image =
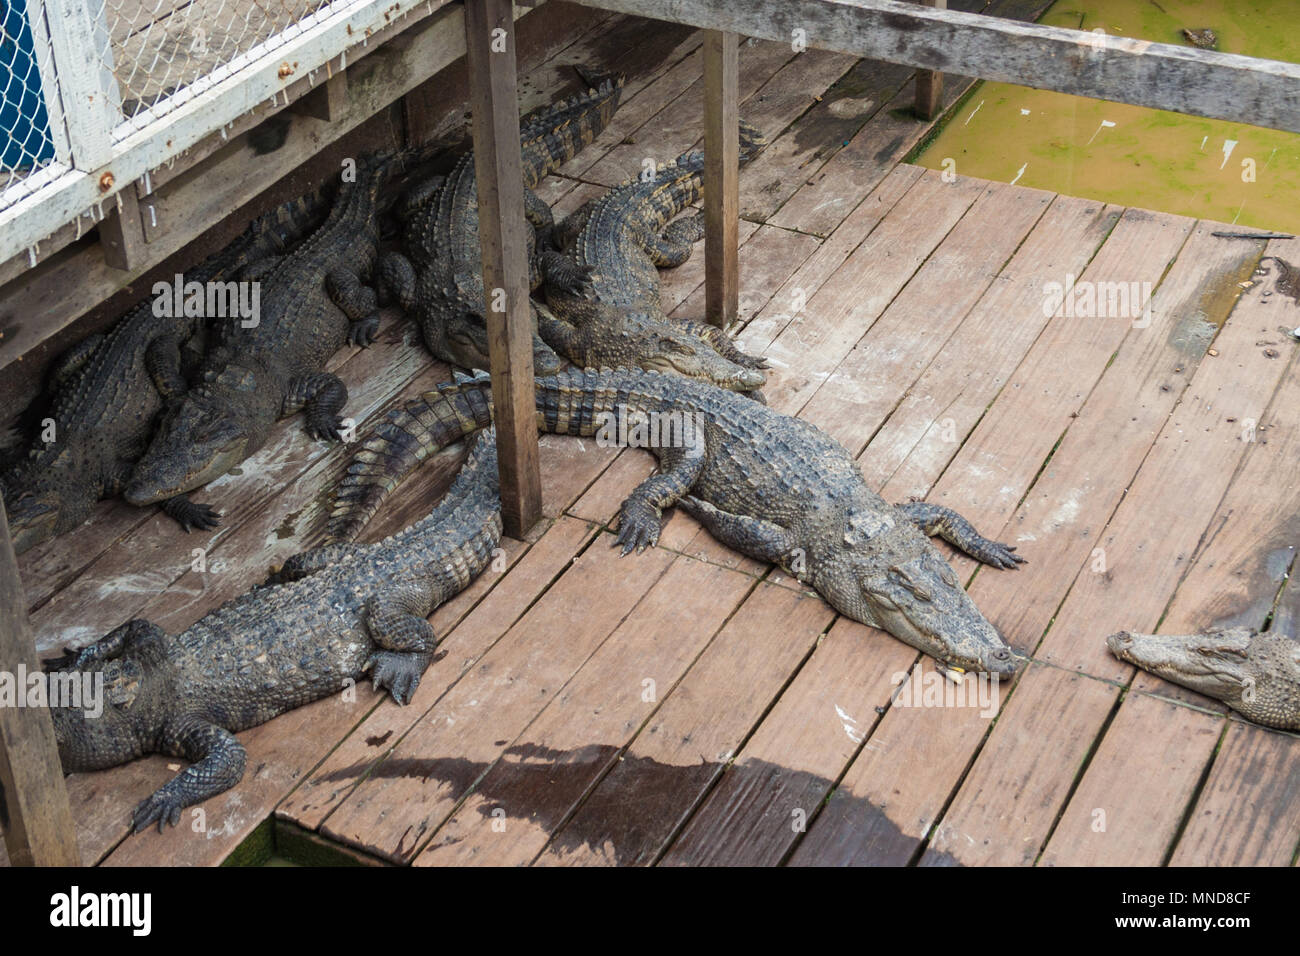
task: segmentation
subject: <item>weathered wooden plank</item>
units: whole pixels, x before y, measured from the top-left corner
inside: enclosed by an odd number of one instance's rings
[[[703,77],[705,165],[703,173],[704,187],[706,322],[724,329],[732,325],[737,318],[739,291],[738,247],[739,174],[738,55],[738,36],[732,32],[706,31],[704,39],[704,73]]]
[[[930,9],[892,0],[806,0],[796,6],[776,2],[736,5],[723,0],[591,0],[591,6],[774,40],[804,37],[808,45],[912,66],[1107,100],[1300,132],[1300,65],[1013,21],[952,10]]]
[[[993,184],[982,193],[861,338],[806,399],[800,415],[817,425],[857,455],[953,334],[1043,214],[1053,198],[1051,193]],[[771,353],[803,372],[798,351],[783,347],[784,336],[775,343]],[[811,321],[835,319],[822,313],[824,296],[817,296],[810,305]],[[989,230],[990,221],[999,224],[996,230]]]
[[[4,808],[3,841],[11,865],[76,866],[80,861],[50,710],[39,704],[29,707],[29,684],[21,674],[39,675],[40,667],[23,602],[22,587],[9,533],[4,503],[0,500],[0,626],[0,670],[10,684],[9,693],[13,698],[0,707],[0,808]]]
[[[1300,799],[1300,769],[1295,738],[1233,719],[1230,723],[1212,768],[1169,861],[1172,866],[1290,866],[1300,841],[1300,817],[1294,811]]]
[[[870,60],[857,60],[821,94],[815,94],[810,108],[800,115],[783,131],[771,131],[769,137],[772,141],[762,154],[746,165],[740,186],[741,217],[759,221],[768,220],[785,201],[813,177],[843,147],[870,123],[885,121],[883,111],[913,74],[907,67]],[[792,62],[787,68],[806,69],[809,51]],[[815,87],[810,83],[801,88],[806,93]]]
[[[529,282],[521,157],[519,151],[519,124],[513,15],[510,0],[466,0],[465,23],[483,277],[489,307],[487,321],[499,463],[503,525],[507,534],[521,538],[542,515],[540,474],[535,420]]]
[[[1044,285],[1070,275],[1080,275],[1117,221],[1123,209],[1081,199],[1056,196],[1047,211],[938,354],[873,437],[868,450],[858,460],[867,483],[875,489],[890,485],[891,493],[902,498],[925,495],[998,394],[1051,318],[1044,314]]]
[[[797,313],[802,312],[807,300],[824,285],[848,257],[894,208],[925,172],[922,168],[914,166],[899,166],[891,170],[874,191],[864,199],[846,216],[832,234],[798,269],[759,313],[748,322],[740,339],[745,348],[757,354],[763,353]]]
[[[1085,575],[1110,567],[1094,549],[1152,446],[1200,365],[1214,329],[1226,320],[1240,291],[1233,279],[1253,258],[1252,252],[1209,237],[1212,227],[1198,225],[1150,300],[1150,326],[1133,329],[1131,320],[1054,318],[1025,365],[1009,383],[986,418],[990,445],[1013,424],[1040,409],[1050,377],[1064,374],[1081,385],[1072,394],[1081,394],[1088,380],[1064,353],[1067,341],[1102,323],[1121,335],[1112,365],[1080,405],[1069,401],[1052,411],[1048,432],[1065,433],[1042,472],[999,534],[1004,539],[1017,544],[1028,560],[1010,581],[1000,575],[979,573],[972,592],[1012,644],[1027,651],[1036,648],[1082,567]],[[1174,235],[1153,251],[1158,258],[1144,262],[1135,258],[1147,240],[1124,220],[1080,279],[1096,287],[1113,277],[1158,276],[1163,258],[1176,248]],[[1103,363],[1117,342],[1112,334],[1098,344],[1092,362]],[[981,459],[959,455],[957,459],[972,469]],[[896,486],[897,493],[910,493],[910,479]]]
[[[1094,548],[1102,551],[1079,572],[1038,653],[1041,659],[1108,679],[1128,680],[1134,668],[1115,659],[1106,648],[1104,636],[1119,629],[1154,630],[1180,579],[1184,576],[1199,542],[1248,447],[1251,432],[1243,429],[1246,419],[1259,422],[1287,366],[1267,356],[1256,343],[1273,322],[1271,309],[1260,306],[1261,297],[1239,298],[1230,320],[1213,340],[1214,352],[1199,365],[1181,403],[1175,408]]]
[[[942,182],[938,174],[927,171],[816,294],[807,297],[786,326],[761,353],[773,364],[764,390],[772,407],[789,414],[798,411],[847,355],[989,184],[963,178],[951,184]],[[747,329],[741,343],[749,343],[752,334]]]
[[[1032,664],[1020,680],[955,798],[936,825],[920,865],[1030,865],[1036,859],[1055,819],[1094,741],[1089,731],[1101,727],[1117,702],[1119,689],[1114,685],[1050,667]]]
[[[1031,651],[1068,588],[1072,573],[1087,559],[1093,527],[1103,526],[1191,375],[1171,372],[1178,367],[1193,369],[1209,338],[1189,334],[1188,317],[1201,316],[1221,323],[1232,305],[1233,296],[1218,297],[1213,292],[1251,253],[1225,247],[1203,227],[1190,239],[1151,302],[1150,326],[1130,329],[1114,360],[1087,400],[1018,514],[997,537],[1011,539],[1015,528],[1031,561],[1013,576],[980,573],[970,591],[979,605],[1014,645]],[[1022,692],[1035,696],[1031,686],[1018,687],[1009,712],[1001,717],[991,742],[979,753],[950,809],[939,823],[928,858],[967,863],[1032,862],[1049,831],[1082,757],[1070,743],[1004,752],[996,742],[1046,733],[1035,726],[1041,708],[1016,706]],[[1114,699],[1086,683],[1071,693],[1057,690],[1078,711],[1064,721],[1071,739],[1085,746],[1103,727]],[[1063,681],[1049,670],[1048,683]],[[1025,800],[1025,794],[1039,794],[1039,800]]]
[[[618,761],[629,740],[650,719],[694,661],[757,582],[752,578],[689,559],[678,559],[620,625],[491,768],[414,861],[419,866],[463,865],[494,866],[527,864],[534,859],[595,784]]]
[[[475,783],[500,758],[508,742],[518,736],[626,616],[636,614],[636,607],[676,557],[660,550],[647,551],[633,563],[611,561],[600,540],[587,552],[577,557],[531,609],[469,670],[322,824],[322,833],[381,857],[402,862],[412,859]],[[575,616],[572,609],[581,606],[585,612]]]
[[[447,632],[438,656],[427,671],[411,703],[405,708],[387,702],[378,707],[276,808],[277,818],[291,820],[304,828],[315,829],[343,802],[374,764],[390,753],[443,695],[492,647],[545,591],[592,538],[596,528],[584,522],[562,517],[503,575],[488,573],[463,593],[474,603],[472,611],[457,623],[437,612],[431,620],[439,633]],[[506,586],[493,587],[486,597],[470,594],[494,577]]]
[[[974,708],[928,707],[891,708],[837,788],[825,812],[809,834],[810,848],[798,850],[798,861],[836,860],[841,852],[862,863],[903,865],[911,860],[943,810],[988,731],[988,721]],[[1081,399],[1091,391],[1130,323],[1058,321],[1037,339],[1020,368],[937,483],[932,475],[930,500],[943,500],[984,530],[1000,528],[1035,477]],[[1168,219],[1139,215],[1118,224],[1085,275],[1094,279],[1120,275],[1157,280],[1181,245],[1190,222],[1170,229]],[[1019,571],[978,574],[970,591],[976,603],[996,626],[1006,631],[995,609],[987,608],[978,590],[987,580],[1020,575]],[[922,681],[935,672],[931,660],[921,659]],[[898,490],[887,484],[882,492],[888,500],[899,500]],[[998,414],[1004,402],[1017,406],[1007,419]],[[846,810],[836,810],[836,799],[847,800]],[[966,459],[967,450],[980,448],[978,456]],[[1062,380],[1081,391],[1062,390]]]
[[[673,161],[682,153],[701,142],[704,113],[703,49],[697,58],[689,57],[646,93],[654,94],[661,108],[580,175],[583,180],[612,186],[640,175],[651,161],[660,164]],[[754,42],[741,45],[738,59],[737,98],[744,119],[755,93],[772,79],[775,73],[796,56],[788,43]],[[666,99],[668,88],[661,92],[656,87],[675,88],[686,79],[690,81],[682,92]],[[675,75],[689,69],[687,76]],[[640,97],[628,106],[636,106]]]
[[[820,600],[761,582],[719,633],[577,812],[558,830],[537,862],[545,865],[642,864],[653,863],[725,768],[732,756],[829,625],[835,614]]]
[[[1184,807],[1220,737],[1223,719],[1141,694],[1131,694],[1123,701],[1039,859],[1042,865],[1095,865],[1152,866],[1161,864],[1181,822]]]
[[[882,632],[840,618],[736,757],[734,762],[661,860],[668,865],[774,865],[782,860],[811,821],[843,769],[858,752],[879,717],[877,709],[888,702],[891,691],[916,658],[915,650]]]
[[[816,238],[800,233],[764,225],[754,229],[752,223],[742,221],[739,228],[742,241],[739,251],[739,270],[743,279],[739,295],[737,323],[742,326],[763,309],[782,286],[805,260],[817,250],[820,244]],[[698,285],[670,311],[670,316],[686,318],[698,318],[706,313],[704,289]],[[690,262],[672,271],[681,272]]]

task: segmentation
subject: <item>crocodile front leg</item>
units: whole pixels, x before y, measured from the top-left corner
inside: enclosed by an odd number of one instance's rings
[[[341,441],[342,421],[337,414],[346,402],[348,392],[343,382],[331,373],[319,372],[297,378],[291,382],[289,391],[282,405],[281,418],[303,410],[306,415],[306,431],[312,439],[326,438]]]
[[[182,529],[187,533],[195,529],[208,530],[218,527],[221,514],[210,505],[191,501],[187,495],[181,494],[164,500],[160,506],[162,511],[179,523]]]
[[[90,669],[95,665],[119,658],[129,648],[136,653],[148,656],[151,648],[161,649],[168,635],[159,626],[145,619],[136,618],[122,624],[97,641],[78,649],[66,649],[59,657],[46,659],[42,663],[43,670],[47,672]]]
[[[591,292],[593,267],[581,265],[568,255],[551,250],[542,250],[536,255],[544,284],[567,294],[578,296],[586,295]]]
[[[350,320],[348,339],[350,344],[365,347],[375,340],[379,328],[378,299],[375,290],[363,284],[355,271],[348,268],[340,268],[332,271],[326,277],[327,290],[331,298]]]
[[[373,688],[385,687],[400,706],[410,702],[431,659],[438,638],[426,617],[435,603],[433,591],[429,586],[408,584],[385,589],[374,596],[366,607],[366,624],[371,639],[379,648],[371,654],[363,669],[371,674]]]
[[[798,544],[795,534],[790,530],[766,519],[723,511],[708,502],[685,494],[676,504],[694,517],[718,540],[730,548],[758,560],[779,564],[789,569],[788,560]]]
[[[661,472],[643,481],[621,505],[618,536],[612,546],[622,546],[621,554],[625,556],[635,550],[638,554],[657,543],[662,529],[662,509],[672,505],[693,486],[703,469],[706,459],[704,454],[688,454],[678,448],[661,452]]]
[[[926,534],[939,537],[980,562],[1002,569],[1015,568],[1018,563],[1024,563],[1026,559],[1014,554],[1015,547],[988,539],[979,534],[969,521],[951,509],[935,504],[917,501],[899,504],[895,507]]]
[[[139,832],[156,821],[160,833],[166,824],[177,825],[183,809],[221,793],[237,784],[243,776],[246,757],[244,748],[229,731],[204,719],[190,716],[168,724],[163,731],[161,752],[191,761],[191,765],[139,805],[133,814],[133,832]]]

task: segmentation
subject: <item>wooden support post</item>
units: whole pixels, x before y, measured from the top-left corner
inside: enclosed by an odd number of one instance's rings
[[[74,828],[50,713],[45,707],[0,706],[0,819],[10,862],[14,865],[80,865]],[[20,672],[41,673],[25,611],[26,606],[4,508],[0,500],[0,609],[0,671],[7,671],[19,694],[26,694],[27,681],[18,682]]]
[[[943,74],[937,71],[921,70],[916,73],[914,110],[919,117],[926,120],[933,120],[939,113],[943,87]],[[947,9],[947,0],[918,0],[922,5],[940,9]]]
[[[738,34],[709,30],[704,37],[704,139],[705,157],[704,180],[706,318],[709,323],[725,329],[736,320],[738,312],[738,222],[739,200],[738,177],[739,152],[738,97]]]
[[[99,227],[100,239],[103,249],[105,263],[112,268],[126,271],[135,269],[147,260],[148,255],[145,247],[148,240],[143,227],[140,205],[136,189],[127,187],[114,196],[114,207],[104,218]]]
[[[465,0],[465,26],[470,99],[493,396],[497,434],[504,533],[519,539],[541,516],[541,496],[532,357],[532,336],[517,93],[514,27],[511,0]]]
[[[339,70],[309,93],[292,103],[289,108],[293,112],[327,122],[337,122],[346,111],[348,98],[347,71]]]

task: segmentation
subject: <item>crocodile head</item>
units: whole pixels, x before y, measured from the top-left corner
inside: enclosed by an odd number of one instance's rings
[[[597,367],[639,367],[648,371],[673,372],[688,377],[703,380],[729,391],[748,392],[761,388],[766,383],[766,374],[758,368],[746,367],[721,354],[714,345],[687,326],[641,313],[631,313],[617,326],[611,325],[608,353],[605,348],[589,348],[587,364]]]
[[[1246,627],[1215,628],[1201,634],[1181,635],[1158,635],[1121,631],[1107,637],[1107,646],[1116,657],[1170,681],[1226,703],[1252,721],[1286,729],[1300,729],[1300,643],[1279,632],[1258,633]]]
[[[950,566],[914,526],[882,515],[878,508],[851,509],[840,540],[828,551],[810,556],[811,577],[816,587],[838,611],[860,622],[877,627],[934,658],[945,670],[982,672],[1003,676],[1014,674],[1020,662],[994,626],[979,611]]]
[[[431,351],[445,360],[466,369],[481,369],[486,370],[491,368],[486,322],[482,315],[474,312],[463,312],[446,323],[437,337],[442,341],[430,344]],[[563,364],[562,360],[536,333],[532,334],[532,349],[535,377],[551,376],[559,372]]]
[[[237,465],[256,448],[250,427],[234,410],[238,406],[222,401],[220,393],[199,388],[192,391],[164,415],[157,434],[145,454],[136,465],[124,493],[125,499],[132,505],[141,506],[157,503],[199,487],[221,476]]]

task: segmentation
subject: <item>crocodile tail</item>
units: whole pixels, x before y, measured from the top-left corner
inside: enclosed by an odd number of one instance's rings
[[[327,527],[326,543],[348,542],[355,539],[393,489],[422,462],[465,436],[491,424],[490,382],[486,373],[478,373],[473,377],[461,376],[390,412],[377,427],[351,462],[339,486]]]
[[[642,206],[642,220],[656,233],[684,209],[703,197],[703,173],[705,158],[703,150],[695,149],[682,154],[672,163],[661,168],[652,181],[651,192]],[[753,159],[767,145],[765,135],[752,124],[740,119],[739,126],[739,160],[742,165]],[[635,189],[638,181],[634,180],[627,184]]]
[[[530,189],[535,188],[546,175],[570,159],[591,142],[608,126],[618,106],[624,84],[623,75],[603,78],[597,85],[584,92],[529,115],[521,123],[521,143],[524,186]]]

